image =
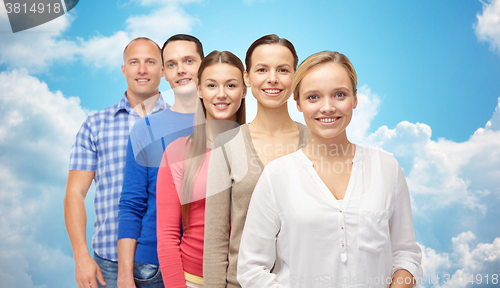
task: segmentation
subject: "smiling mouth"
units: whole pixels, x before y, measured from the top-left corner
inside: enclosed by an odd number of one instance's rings
[[[276,97],[276,96],[280,95],[280,93],[284,90],[278,89],[263,89],[262,91],[268,96],[272,97]]]
[[[315,119],[321,123],[321,124],[326,125],[332,125],[336,123],[340,118],[341,117],[323,117],[321,118],[317,118]]]
[[[140,83],[144,83],[149,82],[149,79],[136,79],[136,81]]]
[[[224,110],[227,109],[230,104],[228,103],[217,103],[213,105],[217,108],[216,109],[220,110]]]
[[[179,80],[175,83],[182,85],[186,84],[192,80],[190,78],[186,78],[184,79]]]

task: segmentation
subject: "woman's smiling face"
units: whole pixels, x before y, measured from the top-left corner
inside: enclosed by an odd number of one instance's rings
[[[351,120],[353,109],[355,109],[357,104],[357,97],[347,70],[342,66],[333,62],[329,62],[319,65],[311,69],[303,78],[300,85],[300,97],[297,106],[300,112],[303,112],[304,119],[311,132],[322,138],[328,139],[335,138],[339,136],[345,136],[345,131]]]
[[[264,106],[271,108],[276,108],[282,106],[292,94],[291,87],[294,74],[294,57],[290,50],[285,46],[277,44],[265,44],[256,47],[251,56],[251,66],[245,74],[245,83],[252,89],[252,93],[259,103]]]
[[[203,103],[206,109],[207,120],[236,120],[236,113],[240,107],[242,100],[246,94],[246,89],[244,85],[241,72],[237,67],[223,63],[219,63],[206,67],[201,76],[198,92],[199,96],[203,99]]]

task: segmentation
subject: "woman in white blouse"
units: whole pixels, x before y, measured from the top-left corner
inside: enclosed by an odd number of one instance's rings
[[[383,152],[355,145],[347,139],[346,130],[358,101],[356,94],[357,77],[351,62],[341,53],[325,51],[310,56],[302,63],[296,73],[293,85],[294,98],[311,132],[311,140],[305,148],[269,163],[263,172],[252,195],[240,246],[237,275],[241,287],[412,287],[422,279],[421,250],[415,240],[411,210],[410,197],[404,175],[397,161],[391,156]]]

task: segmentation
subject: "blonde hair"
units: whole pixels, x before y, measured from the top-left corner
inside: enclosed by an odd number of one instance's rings
[[[294,100],[298,101],[300,97],[299,91],[301,82],[305,76],[309,73],[311,69],[317,66],[322,64],[331,62],[336,63],[344,67],[349,75],[353,89],[354,94],[357,90],[357,76],[353,66],[349,59],[344,55],[340,53],[336,52],[328,51],[323,51],[314,54],[305,59],[300,65],[295,74],[292,86],[292,90],[294,95]]]
[[[183,232],[186,234],[190,218],[190,206],[194,183],[206,157],[198,157],[206,154],[207,143],[206,128],[206,109],[201,98],[200,103],[203,113],[196,113],[196,124],[194,128],[194,133],[188,137],[187,143],[191,143],[188,152],[185,148],[184,158],[186,162],[184,169],[181,203],[186,203],[181,205],[182,220],[187,229]],[[241,73],[241,77],[243,80],[244,67],[240,59],[235,55],[228,51],[220,51],[214,50],[203,59],[200,65],[198,72],[199,86],[201,81],[201,76],[206,68],[219,63],[227,64],[235,67],[239,69]],[[246,115],[245,100],[243,97],[240,107],[236,113],[236,122],[240,125],[246,124]],[[243,89],[246,89],[246,86],[242,80]]]

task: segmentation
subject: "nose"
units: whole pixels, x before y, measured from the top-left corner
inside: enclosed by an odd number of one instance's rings
[[[279,83],[278,82],[278,80],[277,75],[275,71],[272,70],[269,72],[268,83],[275,84]]]
[[[180,74],[186,73],[186,71],[183,63],[179,63],[177,67],[177,71],[178,69],[177,73]]]
[[[227,95],[225,89],[225,85],[220,85],[218,91],[217,95],[217,99],[222,99],[226,98]]]
[[[322,99],[320,111],[322,114],[326,114],[327,115],[332,114],[336,111],[335,102],[334,100],[329,97],[323,97]]]
[[[146,63],[141,62],[140,64],[139,62],[139,71],[137,71],[141,74],[146,74],[147,72],[147,68]]]

